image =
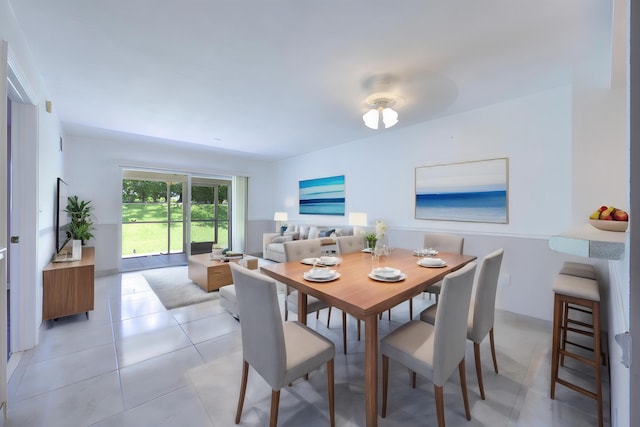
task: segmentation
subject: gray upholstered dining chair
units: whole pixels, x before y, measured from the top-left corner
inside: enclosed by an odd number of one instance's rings
[[[233,279],[236,289],[240,318],[243,358],[243,370],[235,423],[240,424],[247,384],[249,365],[272,387],[270,426],[277,426],[280,390],[297,379],[326,364],[330,418],[331,427],[335,426],[334,395],[334,367],[335,347],[332,342],[299,322],[282,322],[277,296],[276,282],[263,275],[230,262]]]
[[[467,323],[467,338],[474,343],[474,358],[481,399],[485,399],[482,375],[480,352],[480,344],[489,333],[492,358],[495,372],[498,373],[494,339],[494,323],[495,303],[498,281],[504,250],[500,248],[485,256],[481,262],[475,282]],[[438,308],[436,303],[422,312],[420,318],[424,321],[434,325]]]
[[[457,254],[462,254],[464,246],[464,237],[446,233],[436,233],[426,232],[424,235],[424,249],[432,248],[438,251],[447,252]],[[433,294],[436,296],[436,304],[438,301],[438,296],[440,292],[442,282],[437,282],[429,287],[425,292]],[[409,308],[412,314],[412,307]]]
[[[394,359],[414,372],[430,378],[434,385],[438,426],[444,427],[444,384],[458,367],[466,417],[471,420],[467,391],[465,368],[465,353],[468,312],[476,267],[476,262],[471,262],[457,271],[447,274],[443,281],[440,303],[440,308],[437,312],[434,325],[417,320],[412,320],[396,329],[381,340],[382,366],[382,418],[386,417],[388,387],[389,359]]]
[[[299,240],[284,242],[284,246],[285,258],[287,262],[301,260],[305,258],[318,258],[322,256],[321,239],[312,239],[310,240]],[[309,295],[307,298],[307,313],[311,313],[315,312],[318,319],[319,311],[328,307],[327,322],[327,327],[329,329],[331,313],[331,306],[325,302],[313,296]],[[288,312],[291,311],[295,313],[299,313],[298,306],[298,290],[291,291],[287,285],[287,295],[285,299],[285,320],[288,320]],[[344,355],[347,351],[346,336],[346,313],[342,312],[342,317]]]
[[[336,242],[338,254],[346,254],[361,251],[365,248],[365,242],[363,236],[357,235],[352,236],[341,236],[336,238]]]

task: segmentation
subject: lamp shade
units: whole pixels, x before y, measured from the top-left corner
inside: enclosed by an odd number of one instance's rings
[[[354,213],[349,213],[349,215],[348,224],[352,226],[357,226],[366,227],[367,225],[367,213],[357,212],[352,212]]]
[[[366,126],[372,129],[378,129],[379,117],[379,113],[377,109],[370,109],[368,112],[363,115],[363,120]]]
[[[363,120],[366,126],[372,129],[379,129],[381,122],[384,124],[384,128],[389,128],[393,126],[398,123],[398,113],[391,108],[387,107],[385,108],[379,107],[376,109],[371,109],[363,115]]]
[[[385,128],[389,128],[393,126],[398,123],[398,113],[394,110],[391,108],[387,107],[382,110],[382,119],[385,126]]]
[[[288,220],[288,216],[287,212],[275,212],[274,215],[274,221],[286,221]]]

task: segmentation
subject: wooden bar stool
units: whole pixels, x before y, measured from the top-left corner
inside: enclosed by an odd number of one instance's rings
[[[593,324],[589,323],[572,318],[570,310],[575,312],[582,313],[581,319],[589,318],[593,319],[591,310],[586,308],[570,304],[565,304],[563,318],[564,321],[562,326],[563,332],[561,343],[562,350],[566,349],[566,343],[586,350],[593,351],[593,348],[587,347],[574,341],[569,340],[566,333],[571,332],[586,336],[593,337]],[[595,268],[590,264],[574,262],[565,262],[558,274],[562,274],[596,280]],[[560,366],[564,366],[564,355],[560,355]],[[601,361],[606,365],[604,356]]]
[[[603,427],[603,403],[600,367],[601,363],[600,324],[600,296],[597,282],[593,279],[566,274],[559,274],[553,286],[554,299],[553,337],[550,394],[551,399],[555,399],[555,384],[559,383],[586,396],[594,398],[597,402],[598,416],[598,426]],[[565,344],[568,311],[566,307],[570,304],[573,306],[590,310],[592,317],[591,325],[593,342],[593,349],[586,348],[593,351],[594,357],[590,359],[579,354],[567,350]],[[595,393],[558,377],[559,371],[560,357],[570,357],[593,368],[595,375]]]

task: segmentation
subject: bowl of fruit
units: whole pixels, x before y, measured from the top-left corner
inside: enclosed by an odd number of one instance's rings
[[[612,206],[605,206],[603,205],[591,214],[589,218],[590,224],[594,227],[601,230],[623,232],[627,230],[629,217],[627,212],[621,209],[618,209]]]

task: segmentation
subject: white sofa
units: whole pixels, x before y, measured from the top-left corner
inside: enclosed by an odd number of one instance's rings
[[[287,228],[280,233],[263,233],[263,258],[278,262],[285,262],[286,258],[284,252],[284,242],[289,241],[303,239],[321,239],[323,252],[332,253],[338,252],[335,239],[340,236],[353,235],[353,228],[348,226],[331,226],[297,225],[288,225]]]

